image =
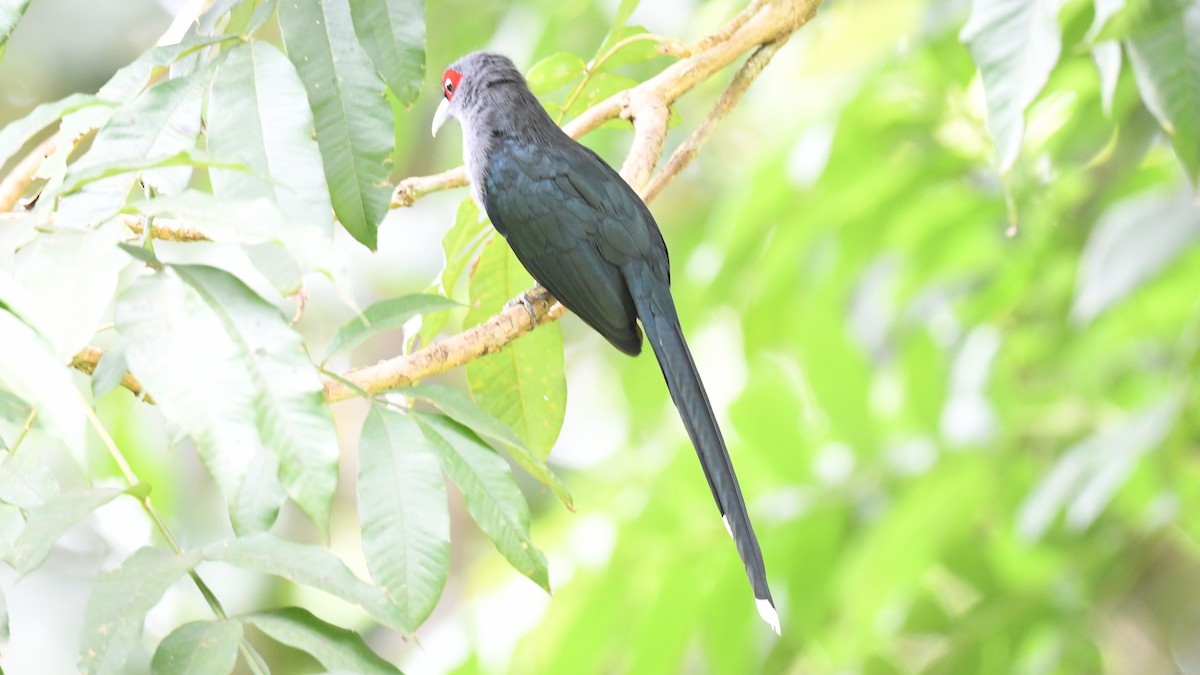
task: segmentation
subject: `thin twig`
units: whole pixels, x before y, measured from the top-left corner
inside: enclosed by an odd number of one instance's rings
[[[137,486],[140,482],[131,466],[88,402],[77,392],[82,405],[91,425],[120,471],[129,487]],[[138,500],[175,555],[182,556],[186,554],[166,522],[154,505],[148,493]],[[193,568],[188,568],[188,574],[217,618],[221,620],[227,620],[228,616],[218,598],[207,584]],[[246,639],[242,638],[239,643],[239,648],[247,662],[254,668],[256,663],[252,657],[257,655],[252,646]]]
[[[7,454],[10,456],[14,454],[30,431],[37,416],[37,409],[33,408],[31,411],[18,435],[12,444],[7,447]]]
[[[770,60],[788,39],[789,35],[760,47],[742,66],[707,116],[693,132],[673,153],[663,168],[650,182],[646,187],[643,195],[646,200],[652,199],[695,158],[700,149],[712,135],[720,121],[736,107],[742,96],[756,77],[760,74]]]

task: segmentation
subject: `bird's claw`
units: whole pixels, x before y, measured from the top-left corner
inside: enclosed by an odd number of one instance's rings
[[[544,289],[539,286],[535,286],[527,291],[523,292],[505,304],[507,309],[518,304],[524,307],[529,317],[531,329],[537,325],[537,316],[533,306],[533,298],[541,295],[545,293]]]

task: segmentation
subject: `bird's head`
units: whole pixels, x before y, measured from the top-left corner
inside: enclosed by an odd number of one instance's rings
[[[457,60],[446,69],[441,79],[442,99],[431,124],[434,137],[449,116],[460,120],[489,105],[490,91],[497,87],[513,86],[527,88],[524,77],[508,57],[495,53],[479,51],[467,55]]]

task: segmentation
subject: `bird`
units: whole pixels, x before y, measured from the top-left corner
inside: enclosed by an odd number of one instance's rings
[[[596,153],[568,136],[547,113],[512,60],[503,55],[479,50],[457,60],[446,69],[441,81],[442,97],[431,124],[434,137],[450,116],[462,127],[464,161],[473,197],[531,276],[563,305],[625,354],[636,356],[642,351],[643,331],[654,352],[672,398],[696,452],[728,532],[734,540],[751,585],[759,615],[779,635],[779,618],[768,585],[763,558],[726,445],[684,335],[670,288],[669,256],[662,234],[648,207],[626,181]]]

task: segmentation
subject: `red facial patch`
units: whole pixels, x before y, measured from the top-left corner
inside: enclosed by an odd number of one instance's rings
[[[442,79],[442,83],[444,95],[447,100],[451,100],[457,90],[462,77],[461,73],[452,69],[447,69],[443,75]]]

